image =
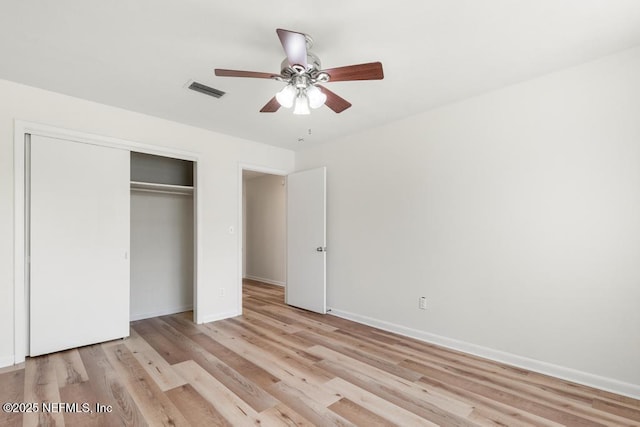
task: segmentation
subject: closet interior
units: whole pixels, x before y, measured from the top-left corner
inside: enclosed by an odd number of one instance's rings
[[[194,162],[166,157],[136,152],[131,152],[130,167],[131,171],[130,228],[130,319],[135,320],[192,310],[194,301],[194,170]]]

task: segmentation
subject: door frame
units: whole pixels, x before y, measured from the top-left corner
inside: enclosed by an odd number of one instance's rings
[[[244,261],[243,257],[244,243],[244,229],[243,194],[244,190],[243,171],[245,170],[280,176],[286,179],[287,175],[293,172],[284,170],[267,167],[260,165],[245,163],[238,163],[238,179],[239,197],[237,229],[238,229],[238,246],[239,250],[238,275],[239,281],[237,299],[237,311],[238,315],[242,314],[243,304],[242,298],[243,286],[243,267]],[[286,252],[285,254],[285,263],[286,261]]]
[[[200,285],[201,247],[201,192],[199,184],[200,171],[198,166],[199,158],[198,153],[148,144],[72,130],[28,121],[14,120],[14,344],[14,364],[23,363],[28,352],[28,338],[29,306],[27,272],[28,265],[26,255],[27,225],[28,221],[25,205],[27,200],[28,190],[26,183],[28,168],[25,140],[27,134],[58,138],[81,143],[91,144],[181,159],[194,162],[194,285],[194,321],[201,324],[198,307],[198,289]]]

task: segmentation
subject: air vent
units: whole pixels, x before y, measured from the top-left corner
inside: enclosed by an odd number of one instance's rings
[[[217,98],[219,98],[226,94],[224,92],[197,82],[192,82],[188,87],[189,89]]]

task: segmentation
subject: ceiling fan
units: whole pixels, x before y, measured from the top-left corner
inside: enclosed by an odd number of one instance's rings
[[[259,112],[275,112],[282,106],[286,108],[294,107],[293,114],[310,114],[310,108],[318,108],[325,104],[335,112],[339,113],[349,108],[353,104],[319,84],[340,81],[367,80],[379,80],[384,78],[381,62],[374,62],[327,69],[322,70],[319,58],[309,50],[314,42],[308,34],[283,29],[276,30],[287,57],[282,61],[280,74],[248,71],[221,69],[215,69],[215,76],[274,79],[288,84],[280,91],[262,108]]]

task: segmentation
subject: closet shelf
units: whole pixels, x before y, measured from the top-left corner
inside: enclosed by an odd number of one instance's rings
[[[166,184],[154,183],[135,181],[131,181],[130,186],[131,190],[140,191],[160,193],[170,194],[185,195],[192,195],[194,190],[193,186],[189,186]]]

